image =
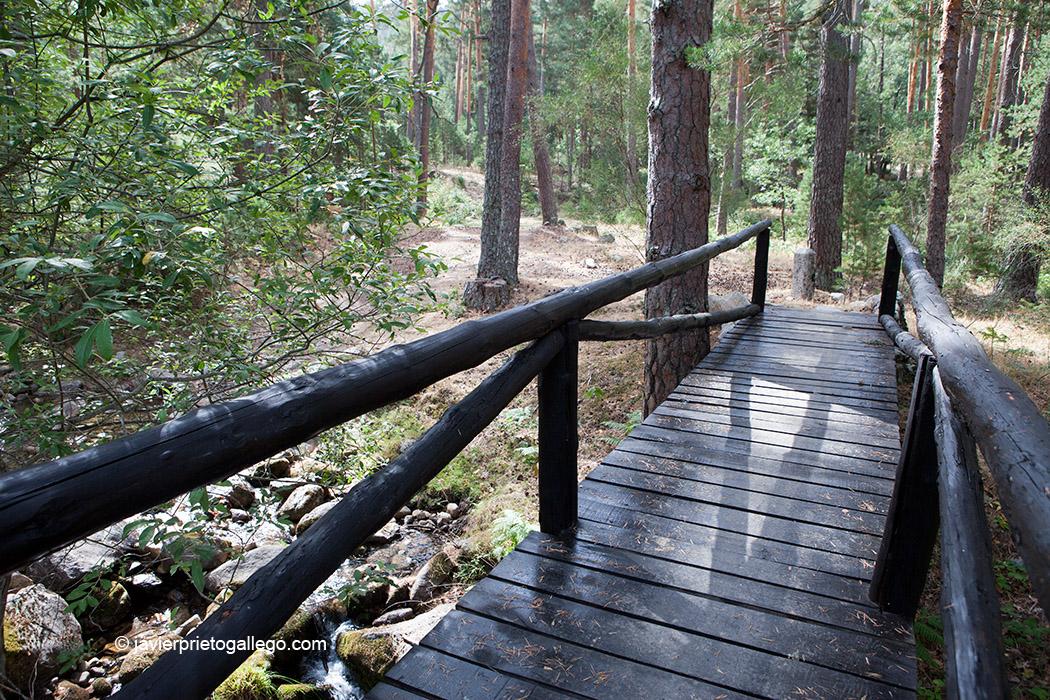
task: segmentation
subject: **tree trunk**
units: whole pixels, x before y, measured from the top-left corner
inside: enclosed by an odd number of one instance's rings
[[[429,142],[432,107],[430,95],[420,91],[418,146],[421,168],[418,183],[417,202],[420,212],[425,211],[427,202],[427,186],[429,178],[430,164],[430,153]],[[422,62],[423,82],[427,85],[433,82],[434,72],[436,18],[439,0],[427,0],[426,28]]]
[[[962,145],[966,137],[976,82],[978,64],[982,42],[982,33],[978,17],[975,16],[968,44],[965,48],[960,47],[960,58],[958,72],[959,78],[956,85],[957,90],[955,108],[953,118],[953,148],[957,148]]]
[[[467,284],[463,296],[466,307],[474,309],[492,309],[504,305],[510,298],[505,276],[512,262],[506,256],[506,247],[500,244],[501,191],[500,183],[503,137],[503,121],[510,33],[511,0],[493,0],[489,33],[488,94],[487,110],[478,110],[488,112],[486,139],[485,170],[480,255],[477,279]],[[485,283],[492,280],[503,281],[500,298],[493,300]]]
[[[1042,240],[1028,240],[1014,246],[1004,265],[1004,274],[997,286],[998,292],[1013,300],[1037,301],[1037,289],[1042,257],[1045,253],[1045,232]],[[1032,152],[1022,192],[1022,199],[1027,206],[1034,210],[1050,195],[1050,76],[1048,76],[1038,124],[1033,140]]]
[[[531,23],[530,0],[512,0],[506,88],[504,107],[503,143],[501,150],[500,184],[501,196],[500,223],[500,244],[504,251],[501,256],[507,264],[501,277],[512,285],[518,283],[518,252],[521,206],[521,172],[520,161],[523,119],[525,106],[525,94],[528,82],[528,28]]]
[[[962,5],[962,0],[944,0],[940,36],[936,107],[935,112],[928,207],[926,249],[926,267],[938,286],[942,286],[945,272],[945,242],[953,130],[952,123],[956,93],[955,81],[959,59],[959,40]]]
[[[418,19],[418,0],[408,0],[408,13],[410,41],[409,60],[409,75],[411,79],[417,80],[419,76]],[[414,146],[417,142],[417,129],[419,108],[418,95],[413,98],[413,104],[409,111],[406,128],[406,136]]]
[[[732,171],[732,186],[735,191],[743,189],[742,172],[742,167],[744,144],[744,130],[746,119],[746,86],[749,81],[749,65],[746,56],[742,53],[737,59],[736,78],[736,89],[734,119],[734,137]],[[745,14],[742,0],[736,0],[734,14],[737,23],[742,25],[745,21]]]
[[[647,261],[659,260],[706,243],[710,198],[710,177],[708,159],[708,134],[710,114],[710,74],[687,65],[687,49],[703,46],[711,39],[713,0],[657,0],[652,11],[652,73],[648,123],[649,129],[647,237]],[[709,337],[706,329],[665,336],[646,342],[644,404],[645,414],[652,412],[709,351]],[[644,307],[647,318],[707,311],[707,264],[646,291]]]
[[[981,138],[985,139],[989,133],[996,88],[999,62],[999,56],[1002,33],[1002,14],[998,17],[991,50],[987,55],[987,76],[979,129]]]
[[[735,139],[737,92],[736,88],[738,63],[734,61],[730,72],[726,118],[730,131],[730,137],[727,141],[722,164],[722,170],[720,174],[720,185],[716,223],[716,230],[719,237],[726,235],[728,226],[728,218],[729,198]]]
[[[847,44],[837,27],[839,23],[848,18],[847,0],[836,0],[823,19],[821,32],[822,58],[818,94],[811,205],[808,227],[808,246],[816,251],[815,285],[821,289],[832,289],[838,281],[841,262],[842,238],[841,222],[847,129],[846,112],[848,69],[846,62]]]
[[[527,30],[528,68],[528,111],[533,149],[533,156],[536,170],[538,194],[543,223],[547,225],[558,225],[558,211],[546,132],[540,109],[541,96],[539,88],[539,68],[534,43],[533,31],[530,22]]]
[[[636,0],[628,0],[627,9],[627,95],[631,98],[637,73],[636,46]],[[632,122],[628,114],[625,119],[626,139],[626,164],[628,171],[628,185],[638,191],[638,170],[637,141]]]
[[[998,107],[992,127],[992,138],[998,137],[1005,144],[1009,145],[1010,110],[1017,102],[1019,87],[1020,64],[1026,26],[1022,8],[1018,9],[1014,24],[1010,32],[1004,55],[1001,80],[1001,88]]]
[[[850,35],[849,52],[848,83],[847,118],[849,122],[849,131],[853,129],[853,124],[856,119],[856,92],[858,68],[862,46],[862,38],[859,26],[854,26]],[[851,20],[855,25],[859,23],[864,6],[864,0],[854,0],[851,15]]]

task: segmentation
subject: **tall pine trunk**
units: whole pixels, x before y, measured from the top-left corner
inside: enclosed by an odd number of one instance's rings
[[[991,138],[998,138],[1004,143],[1008,143],[1010,138],[1009,131],[1011,117],[1010,110],[1018,101],[1021,56],[1024,42],[1026,24],[1023,9],[1019,8],[1016,15],[1003,56],[1002,72],[1000,80],[1000,87],[998,107],[992,125]]]
[[[929,272],[939,286],[943,285],[945,269],[945,243],[950,177],[953,128],[952,124],[956,94],[955,82],[959,57],[959,40],[962,4],[962,0],[944,0],[940,36],[940,43],[937,82],[937,92],[932,151],[930,184],[928,202],[926,248],[926,265]]]
[[[648,120],[649,140],[647,199],[647,259],[652,262],[707,243],[710,202],[710,177],[708,159],[708,135],[710,115],[710,74],[706,71],[691,67],[686,59],[689,48],[703,46],[711,39],[713,0],[656,0],[652,13],[652,78]],[[645,414],[652,412],[709,351],[709,337],[706,329],[663,336],[646,342],[644,402]],[[644,306],[647,319],[676,314],[704,312],[707,308],[707,264],[646,291]]]
[[[535,49],[533,32],[530,21],[528,28],[528,113],[533,150],[533,158],[536,170],[538,195],[543,223],[547,225],[558,225],[558,212],[546,131],[540,108],[541,97],[539,79],[539,66]]]
[[[736,85],[737,81],[737,61],[733,62],[730,73],[728,91],[726,119],[730,132],[730,137],[727,142],[723,158],[718,199],[718,207],[716,221],[716,230],[719,237],[726,235],[728,226],[728,213],[734,148],[735,142],[735,134],[737,95]]]
[[[838,30],[838,25],[849,17],[847,0],[836,0],[823,17],[821,33],[822,55],[819,83],[814,153],[812,194],[808,226],[808,245],[816,252],[815,271],[815,283],[818,288],[831,289],[837,284],[841,264],[842,240],[841,218],[843,205],[843,189],[847,134],[846,108],[848,83],[847,45],[843,36]]]
[[[488,92],[487,110],[478,110],[483,117],[487,111],[485,169],[480,254],[477,279],[468,283],[464,291],[464,303],[468,308],[491,310],[505,304],[511,298],[507,278],[512,261],[506,256],[506,247],[500,245],[500,227],[501,205],[500,170],[503,139],[503,122],[510,30],[511,0],[492,0],[491,24],[489,29]]]
[[[637,73],[636,44],[636,0],[628,0],[627,5],[627,94],[629,98],[633,97],[633,90]],[[628,186],[637,192],[639,188],[637,142],[634,126],[629,113],[625,115],[626,145],[626,165],[628,173]],[[628,105],[632,104],[633,100],[629,100]]]
[[[1042,258],[1046,251],[1045,222],[1041,227],[1041,240],[1027,240],[1015,245],[1004,262],[1004,273],[997,286],[998,292],[1013,300],[1037,301],[1037,289]],[[1038,125],[1034,136],[1031,156],[1022,192],[1022,198],[1025,204],[1033,210],[1037,210],[1040,204],[1050,198],[1050,75],[1048,75]]]
[[[430,172],[430,146],[429,141],[432,110],[431,96],[421,91],[419,101],[419,124],[417,136],[417,143],[421,167],[418,183],[417,203],[420,211],[425,211],[427,202],[427,189]],[[423,82],[426,86],[433,82],[434,74],[436,23],[439,0],[426,0],[427,7],[426,26],[422,63]]]
[[[986,139],[989,132],[994,104],[999,62],[1000,49],[1002,34],[1002,16],[999,15],[992,43],[991,51],[987,53],[987,74],[979,128],[981,140]]]
[[[953,148],[957,149],[965,140],[968,127],[976,83],[978,65],[982,41],[982,32],[980,24],[980,18],[975,15],[968,42],[965,47],[960,47],[959,64],[957,74],[955,107],[953,117]]]

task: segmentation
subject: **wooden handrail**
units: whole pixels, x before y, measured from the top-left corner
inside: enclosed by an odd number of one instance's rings
[[[0,476],[0,531],[5,533],[4,547],[0,549],[0,574],[12,571],[42,555],[84,537],[104,527],[196,488],[229,476],[336,425],[380,407],[408,397],[439,380],[482,363],[502,351],[543,336],[602,307],[688,271],[766,231],[772,222],[765,220],[739,232],[700,247],[482,319],[469,321],[443,332],[403,345],[396,345],[362,360],[284,381],[238,399],[198,409],[167,423],[74,455]]]
[[[607,341],[651,339],[662,335],[709,327],[735,321],[754,316],[761,312],[762,308],[754,303],[746,306],[720,312],[676,315],[640,321],[606,321],[584,320],[579,323],[579,341]]]
[[[1050,610],[1050,427],[1038,408],[1018,385],[1003,374],[986,356],[980,344],[967,329],[956,321],[933,279],[926,270],[919,252],[899,227],[891,225],[889,230],[912,293],[912,300],[917,316],[919,337],[936,357],[939,376],[954,408],[965,422],[982,453],[996,484],[999,496],[1015,542],[1027,569],[1036,596],[1044,610]]]

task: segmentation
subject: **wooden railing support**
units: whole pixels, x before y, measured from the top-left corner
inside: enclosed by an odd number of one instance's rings
[[[879,312],[880,317],[886,315],[894,317],[896,313],[898,288],[901,266],[901,257],[893,236],[888,236],[884,269],[884,274],[881,289]]]
[[[563,327],[564,345],[538,377],[539,508],[540,530],[548,534],[557,534],[575,526],[578,512],[578,471],[577,464],[578,442],[577,398],[578,386],[578,323],[570,322]]]
[[[768,262],[770,239],[770,227],[768,226],[759,232],[756,238],[756,244],[753,285],[751,303],[758,306],[760,310],[764,310],[768,280]]]
[[[932,357],[920,356],[914,381],[903,445],[900,453],[893,494],[869,592],[869,597],[883,609],[912,618],[918,609],[926,581],[938,528],[937,451],[934,435],[934,405],[932,389],[932,375],[935,365]]]

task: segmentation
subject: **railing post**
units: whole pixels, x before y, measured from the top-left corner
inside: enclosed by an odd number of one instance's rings
[[[756,241],[753,288],[751,302],[764,310],[767,286],[768,272],[768,261],[770,238],[770,227],[768,226],[757,234]]]
[[[884,274],[881,291],[879,310],[879,316],[886,315],[893,317],[896,313],[896,303],[901,265],[901,256],[893,237],[889,235],[888,239],[885,259]]]
[[[560,330],[565,336],[564,346],[540,374],[538,380],[539,425],[538,429],[539,493],[539,515],[541,532],[556,535],[576,525],[578,506],[578,476],[577,463],[578,441],[577,401],[578,383],[578,324],[570,321]]]
[[[939,525],[935,415],[932,377],[935,361],[928,355],[919,358],[914,381],[908,418],[891,502],[869,592],[869,597],[883,609],[912,619],[918,608],[925,584]]]

